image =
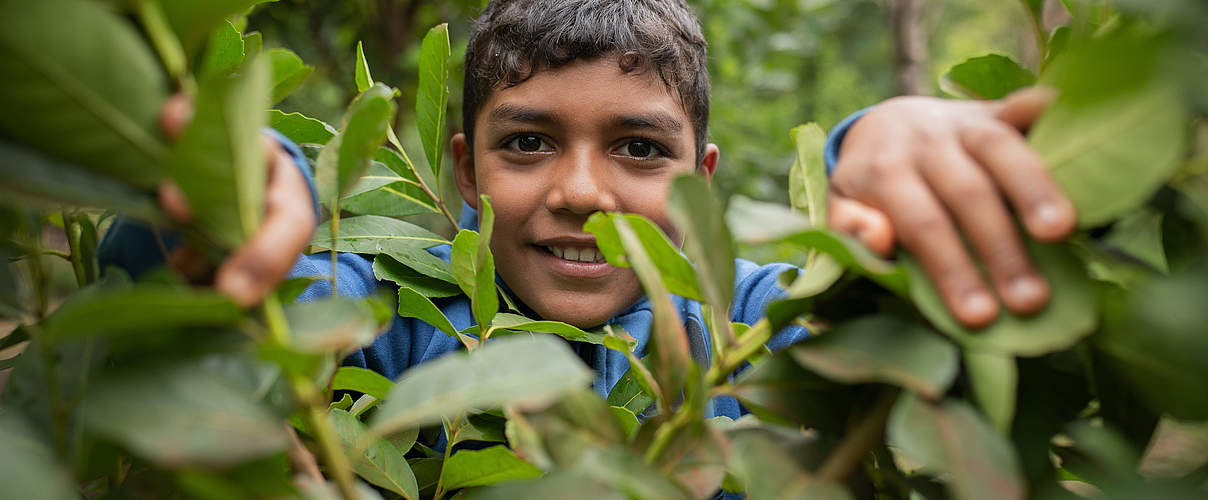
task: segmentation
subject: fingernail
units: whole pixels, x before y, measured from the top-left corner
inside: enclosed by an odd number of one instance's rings
[[[1059,208],[1055,205],[1051,203],[1043,203],[1036,208],[1034,214],[1035,221],[1039,224],[1045,226],[1049,226],[1057,224],[1060,222],[1061,214]]]
[[[991,316],[995,313],[996,304],[994,300],[989,294],[982,291],[974,291],[965,295],[962,301],[967,316],[971,317],[980,318]]]
[[[1009,302],[1013,310],[1018,313],[1029,313],[1034,312],[1043,306],[1047,298],[1047,284],[1039,278],[1034,276],[1020,276],[1010,281],[1005,292],[1010,298]]]

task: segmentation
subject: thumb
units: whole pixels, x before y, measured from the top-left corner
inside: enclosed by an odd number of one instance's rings
[[[890,220],[882,211],[851,198],[846,197],[836,193],[832,190],[828,196],[828,224],[833,229],[854,236],[876,253],[887,258],[893,251],[895,235]]]
[[[1014,92],[995,103],[996,109],[994,113],[996,118],[1021,131],[1027,131],[1036,119],[1040,116],[1057,97],[1058,93],[1054,88],[1039,86],[1033,86]]]

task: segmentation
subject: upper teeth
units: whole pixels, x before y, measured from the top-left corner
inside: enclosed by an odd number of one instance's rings
[[[563,259],[567,260],[585,262],[603,262],[604,259],[601,253],[595,248],[569,247],[563,247],[547,246],[548,250],[555,255]]]

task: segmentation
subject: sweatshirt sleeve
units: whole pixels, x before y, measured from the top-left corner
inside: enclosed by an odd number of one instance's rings
[[[753,324],[765,317],[768,305],[784,297],[785,293],[778,283],[780,274],[793,268],[790,264],[777,263],[760,266],[752,262],[736,258],[735,290],[731,312],[731,321]],[[776,333],[765,345],[774,352],[809,337],[809,331],[800,326],[789,326]]]
[[[867,113],[871,107],[857,111],[843,120],[831,130],[827,138],[824,148],[824,160],[828,176],[833,174],[833,171],[839,160],[839,153],[843,140],[847,133],[857,120]]]

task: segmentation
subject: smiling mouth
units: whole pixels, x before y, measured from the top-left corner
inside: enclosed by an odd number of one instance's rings
[[[548,245],[542,247],[548,252],[561,259],[574,262],[593,263],[604,263],[605,259],[602,254],[597,248],[591,247],[572,247],[552,246]]]

